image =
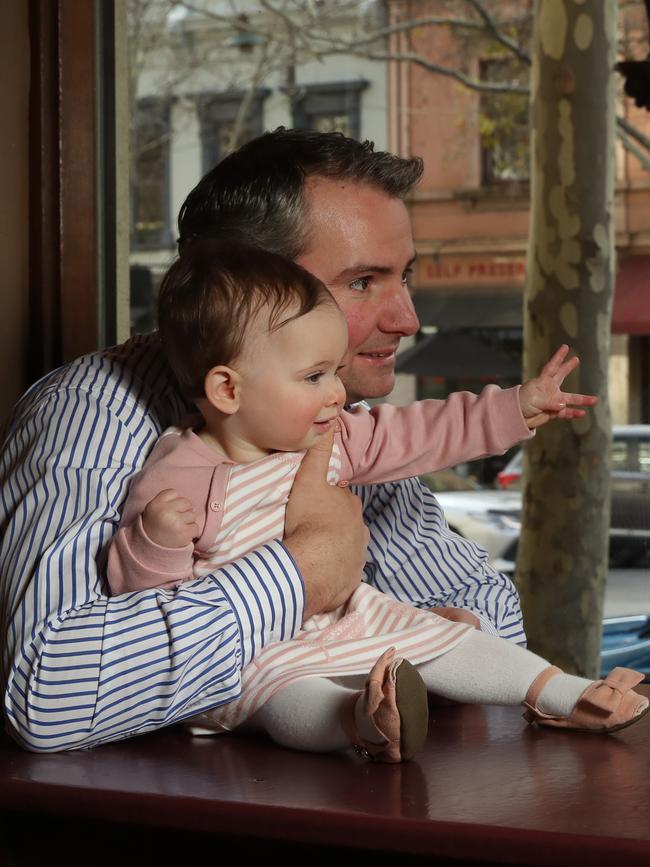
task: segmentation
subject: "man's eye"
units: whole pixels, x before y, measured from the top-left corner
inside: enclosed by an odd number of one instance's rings
[[[401,279],[401,281],[403,285],[407,285],[411,276],[412,276],[413,272],[413,268],[409,266],[403,273]]]
[[[352,281],[349,285],[350,288],[354,290],[359,292],[363,292],[367,291],[371,281],[371,276],[362,276],[364,277],[359,277]]]

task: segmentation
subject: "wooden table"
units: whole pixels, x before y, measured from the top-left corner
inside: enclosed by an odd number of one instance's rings
[[[334,756],[295,753],[252,738],[229,736],[195,740],[173,729],[92,750],[39,756],[22,752],[6,740],[0,746],[0,802],[5,824],[0,830],[0,865],[65,864],[116,864],[116,852],[122,864],[204,863],[207,845],[211,864],[248,854],[298,855],[303,862],[327,851],[338,861],[358,863],[359,849],[372,850],[372,864],[395,863],[395,852],[403,853],[399,863],[458,859],[459,863],[555,865],[619,865],[627,854],[638,864],[650,864],[650,717],[614,736],[578,735],[525,726],[519,708],[434,707],[425,751],[413,762],[395,766],[361,762],[353,754]]]

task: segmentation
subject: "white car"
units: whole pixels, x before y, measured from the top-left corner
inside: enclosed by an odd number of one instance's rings
[[[519,488],[522,470],[522,454],[519,450],[497,477],[501,489],[481,489],[474,482],[450,470],[423,476],[422,480],[435,492],[451,528],[461,535],[478,543],[486,550],[493,565],[501,571],[514,572],[521,521],[522,494]],[[650,558],[650,424],[613,427],[610,547],[610,565],[618,567],[633,565],[648,566]]]

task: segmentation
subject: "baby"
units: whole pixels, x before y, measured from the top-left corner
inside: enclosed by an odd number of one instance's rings
[[[578,418],[596,398],[562,393],[560,385],[578,360],[565,361],[567,346],[559,350],[536,379],[510,390],[489,386],[478,396],[457,392],[444,401],[421,401],[406,407],[344,408],[346,394],[338,375],[347,351],[347,322],[322,282],[288,259],[242,244],[197,240],[170,268],[160,290],[159,321],[163,346],[181,389],[194,401],[201,415],[164,432],[130,489],[120,528],[109,549],[108,578],[113,595],[157,586],[172,592],[181,582],[204,576],[283,533],[286,501],[305,450],[333,436],[328,482],[341,485],[396,480],[506,450],[551,418]],[[457,701],[526,705],[531,723],[590,731],[613,731],[635,721],[648,710],[648,700],[631,690],[644,675],[621,668],[599,683],[565,674],[530,652],[461,623],[400,603],[362,583],[341,608],[310,618],[294,640],[268,644],[242,672],[242,695],[235,701],[194,716],[190,721],[195,733],[227,731],[243,725],[267,731],[279,743],[298,749],[332,751],[355,746],[362,755],[393,763],[412,757],[421,746],[427,731],[427,690]]]

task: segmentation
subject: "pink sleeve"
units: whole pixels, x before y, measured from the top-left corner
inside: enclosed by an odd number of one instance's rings
[[[146,465],[133,481],[123,509],[120,527],[110,543],[108,554],[107,573],[111,594],[116,595],[155,587],[169,589],[192,576],[193,556],[193,546],[189,545],[182,548],[168,548],[156,544],[147,536],[142,523],[142,514],[147,504],[162,490],[173,488],[192,501],[200,528],[205,517],[205,505],[211,473],[206,471],[194,472],[172,466],[167,461],[154,461]]]
[[[368,411],[361,406],[340,415],[343,466],[341,478],[363,484],[393,481],[452,466],[458,463],[494,454],[501,454],[513,445],[532,436],[522,415],[518,397],[520,386],[504,390],[490,384],[478,396],[468,392],[453,393],[445,401],[431,400],[419,401],[405,407],[382,404]]]
[[[182,548],[169,548],[158,545],[147,536],[142,523],[142,515],[139,513],[134,523],[120,528],[110,544],[108,559],[108,579],[112,596],[156,587],[166,589],[172,589],[179,583],[192,576],[193,554],[193,546],[189,545]]]

